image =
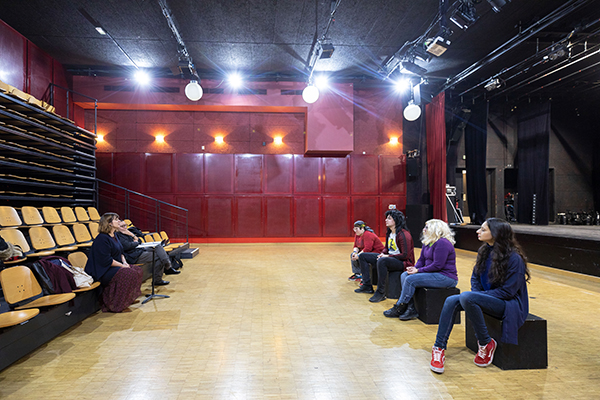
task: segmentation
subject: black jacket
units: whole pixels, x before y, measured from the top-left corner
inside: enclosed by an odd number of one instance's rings
[[[139,242],[130,236],[117,231],[115,234],[121,244],[123,248],[123,252],[127,263],[131,264],[135,264],[140,256],[144,250],[141,248],[137,248]]]

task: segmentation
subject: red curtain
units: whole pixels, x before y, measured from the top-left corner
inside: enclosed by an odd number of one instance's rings
[[[430,197],[433,210],[433,218],[440,219],[447,222],[446,193],[446,142],[445,119],[445,93],[443,92],[434,98],[432,102],[426,106],[426,123],[427,145],[428,172]]]

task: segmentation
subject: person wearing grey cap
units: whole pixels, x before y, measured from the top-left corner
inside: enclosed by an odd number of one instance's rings
[[[362,278],[359,258],[359,254],[364,252],[381,253],[384,247],[380,240],[371,228],[365,224],[365,222],[361,220],[357,220],[354,224],[353,230],[355,234],[354,245],[353,251],[351,255],[351,262],[353,275],[348,278],[349,280],[358,281]]]

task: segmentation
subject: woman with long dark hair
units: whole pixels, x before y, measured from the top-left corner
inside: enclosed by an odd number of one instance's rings
[[[354,292],[361,293],[376,293],[368,300],[372,302],[378,302],[383,301],[386,297],[386,283],[390,271],[405,271],[406,267],[414,266],[415,262],[414,253],[414,246],[412,237],[406,226],[406,221],[403,213],[395,209],[392,209],[385,212],[385,222],[387,229],[385,246],[382,253],[367,253],[363,252],[359,256],[362,274],[362,285]],[[373,264],[376,266],[378,274],[377,291],[374,292],[371,279],[370,268]]]
[[[436,340],[432,350],[432,358],[430,367],[434,372],[443,373],[444,369],[446,345],[457,313],[464,309],[471,322],[478,342],[479,350],[473,362],[478,366],[485,367],[492,363],[497,342],[489,336],[483,313],[503,320],[501,341],[505,343],[518,344],[518,330],[524,323],[529,312],[527,284],[530,278],[526,258],[514,235],[512,228],[508,222],[497,218],[488,218],[477,232],[479,241],[484,242],[479,249],[476,262],[471,279],[471,291],[448,297],[445,302],[440,318]]]

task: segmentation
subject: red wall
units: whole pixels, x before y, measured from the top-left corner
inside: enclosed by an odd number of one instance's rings
[[[380,236],[386,232],[382,216],[389,204],[396,204],[399,209],[404,209],[406,204],[405,161],[396,156],[356,155],[339,158],[283,154],[119,153],[98,153],[98,178],[114,183],[188,209],[190,238],[321,237],[350,237],[353,220],[364,219]]]

